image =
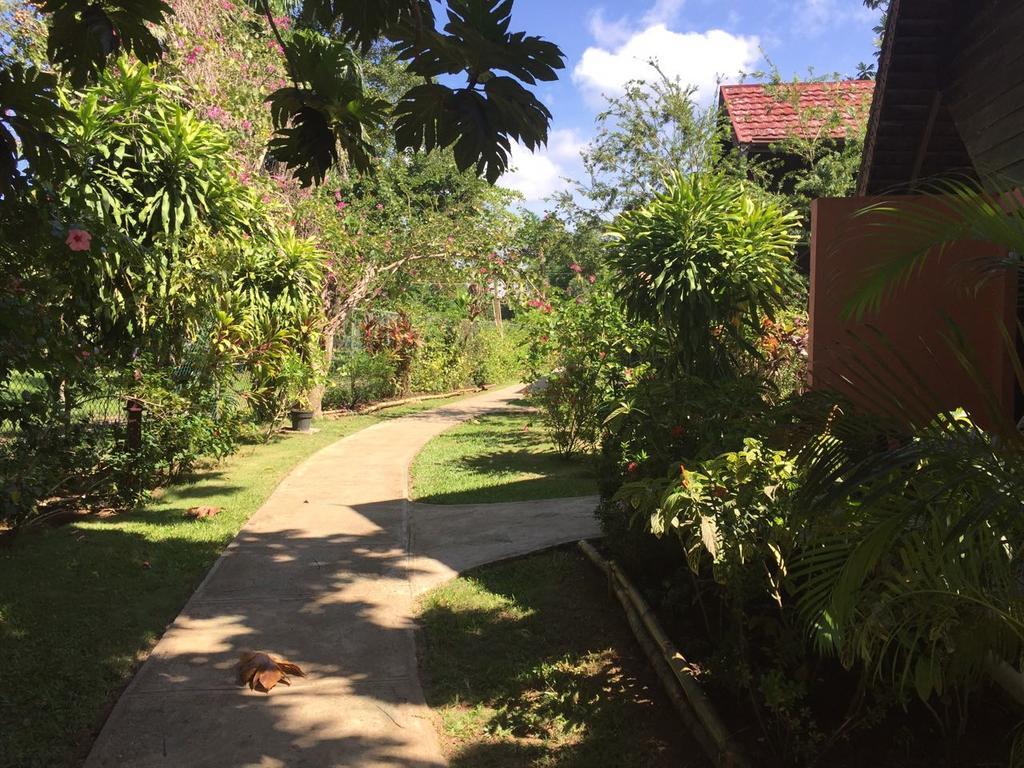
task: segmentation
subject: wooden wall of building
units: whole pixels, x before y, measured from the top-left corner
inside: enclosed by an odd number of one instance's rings
[[[1005,176],[1016,183],[1024,184],[1024,3],[1020,0],[967,0],[960,5],[958,23],[951,39],[951,58],[946,66],[947,84],[943,96],[966,148],[980,174]]]

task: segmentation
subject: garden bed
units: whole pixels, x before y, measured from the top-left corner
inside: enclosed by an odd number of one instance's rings
[[[698,745],[683,729],[601,578],[576,550],[563,548],[476,569],[422,597],[419,610],[421,667],[427,699],[436,714],[444,750],[452,768],[519,768],[526,766],[597,768],[705,768],[709,765]]]
[[[730,678],[730,661],[709,633],[701,608],[687,584],[695,583],[681,572],[675,579],[642,579],[641,590],[671,642],[679,649],[728,734],[758,768],[782,768],[826,765],[830,768],[862,768],[866,766],[899,766],[903,768],[992,768],[1006,765],[1013,750],[1013,738],[1021,720],[1021,710],[994,686],[985,689],[983,702],[975,701],[965,735],[955,740],[941,722],[942,710],[930,711],[916,700],[904,707],[894,701],[865,694],[858,675],[833,660],[816,659],[808,654],[795,676],[762,686],[756,698],[739,690]],[[751,637],[749,665],[755,675],[774,664],[767,644]],[[704,594],[704,609],[713,624],[722,607]],[[769,627],[774,607],[766,601],[759,618]],[[800,688],[806,688],[806,696],[795,696]],[[635,575],[642,578],[644,569],[638,568]],[[755,626],[759,620],[756,614],[750,620]]]

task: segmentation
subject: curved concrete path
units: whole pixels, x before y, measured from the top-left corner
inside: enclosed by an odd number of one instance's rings
[[[519,388],[506,388],[429,411],[377,424],[325,448],[295,470],[242,529],[152,652],[114,708],[86,762],[86,767],[235,768],[313,768],[399,766],[436,768],[444,764],[417,676],[413,623],[414,596],[465,568],[597,534],[593,498],[491,505],[444,507],[408,503],[408,466],[429,439],[463,420],[509,405]],[[309,676],[265,695],[237,686],[234,667],[241,649],[269,650],[299,664]]]

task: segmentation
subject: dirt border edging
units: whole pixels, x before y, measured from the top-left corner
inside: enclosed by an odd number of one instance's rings
[[[635,636],[647,655],[667,694],[686,725],[714,763],[729,768],[750,768],[751,764],[725,727],[710,701],[693,676],[686,660],[665,634],[655,615],[644,599],[614,561],[605,559],[588,541],[580,540],[577,547],[608,577],[609,587],[619,600]]]

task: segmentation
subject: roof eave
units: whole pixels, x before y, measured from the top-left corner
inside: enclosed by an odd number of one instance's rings
[[[882,112],[885,93],[885,86],[891,66],[893,50],[895,45],[896,27],[900,11],[901,0],[891,0],[889,8],[879,61],[872,102],[858,177],[857,196],[865,196],[869,188],[871,166],[877,140],[877,134]]]

